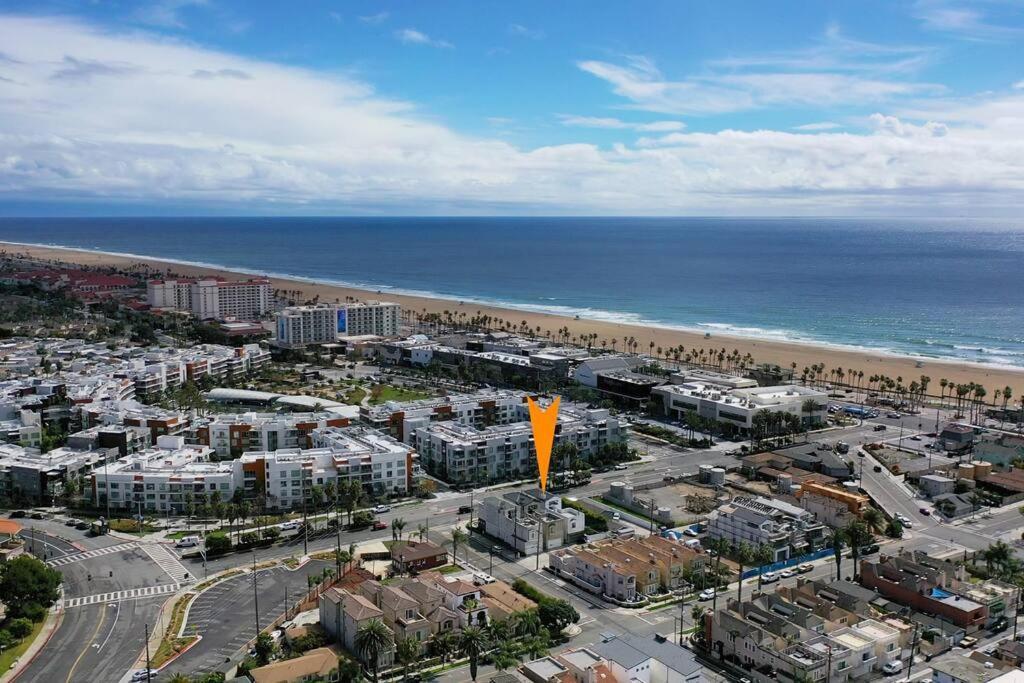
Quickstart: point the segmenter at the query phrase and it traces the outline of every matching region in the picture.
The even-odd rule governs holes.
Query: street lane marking
[[[136,588],[65,599],[62,606],[66,609],[97,604],[161,596],[177,591],[179,584],[163,584],[155,586]]]
[[[181,563],[176,555],[170,551],[163,545],[158,544],[149,543],[140,545],[143,550],[170,578],[179,583],[184,583],[186,579],[190,574],[189,570],[185,567]]]
[[[138,544],[134,542],[129,542],[106,547],[67,555],[47,561],[46,564],[52,567],[57,567],[97,557],[128,550],[138,547]]]
[[[102,610],[99,619],[93,632],[89,639],[89,644],[85,645],[69,671],[65,683],[70,683],[73,675],[77,667],[82,659],[92,646],[92,642],[96,637],[106,618],[106,610]]]

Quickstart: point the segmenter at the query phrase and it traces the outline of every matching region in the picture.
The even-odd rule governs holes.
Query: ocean
[[[942,220],[635,218],[212,218],[0,219],[0,240],[126,253],[400,293],[422,295],[590,318],[785,341],[796,341],[1007,366],[1024,366],[1024,225],[1007,221],[963,219]]]

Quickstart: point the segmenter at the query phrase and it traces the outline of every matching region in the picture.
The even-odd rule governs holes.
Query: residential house
[[[418,541],[408,540],[393,543],[390,549],[393,569],[399,573],[411,573],[431,569],[445,565],[448,561],[447,550],[429,541]]]
[[[299,656],[281,660],[250,670],[249,675],[254,683],[305,683],[312,682],[331,683],[339,681],[339,661],[340,651],[334,647],[322,647],[313,649]]]

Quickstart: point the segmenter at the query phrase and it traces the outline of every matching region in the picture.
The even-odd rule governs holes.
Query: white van
[[[474,584],[479,586],[491,584],[496,582],[495,578],[485,573],[480,572],[473,574],[473,580]]]
[[[689,539],[684,541],[683,545],[689,549],[696,550],[701,548],[701,543],[699,539]]]
[[[196,547],[200,544],[200,540],[198,536],[186,536],[176,541],[175,547],[179,548],[183,548]]]

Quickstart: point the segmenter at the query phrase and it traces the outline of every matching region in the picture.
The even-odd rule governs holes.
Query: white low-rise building
[[[806,425],[817,423],[823,419],[827,409],[827,393],[798,385],[729,389],[701,382],[686,382],[681,384],[668,384],[654,388],[651,393],[652,401],[661,401],[664,414],[677,419],[683,419],[688,412],[696,412],[700,417],[732,425],[743,432],[752,429],[755,414],[761,411],[783,412],[796,416]],[[807,401],[813,402],[815,410],[805,410]]]
[[[754,546],[765,545],[773,550],[773,561],[779,561],[820,548],[826,539],[825,526],[816,520],[814,514],[783,501],[761,497],[737,497],[710,513],[708,521],[708,537],[719,539],[725,539],[735,544],[744,542]]]
[[[537,489],[524,492],[507,494],[503,496],[487,496],[479,505],[478,516],[481,531],[526,555],[534,554],[541,550],[551,550],[564,546],[570,539],[581,535],[585,528],[585,517],[582,512],[568,507],[563,507],[559,496],[546,494]]]
[[[270,280],[260,278],[243,281],[230,281],[214,278],[203,279],[154,280],[147,283],[147,304],[156,309],[187,311],[201,319],[222,319],[226,318],[255,319],[262,317],[270,310]]]

